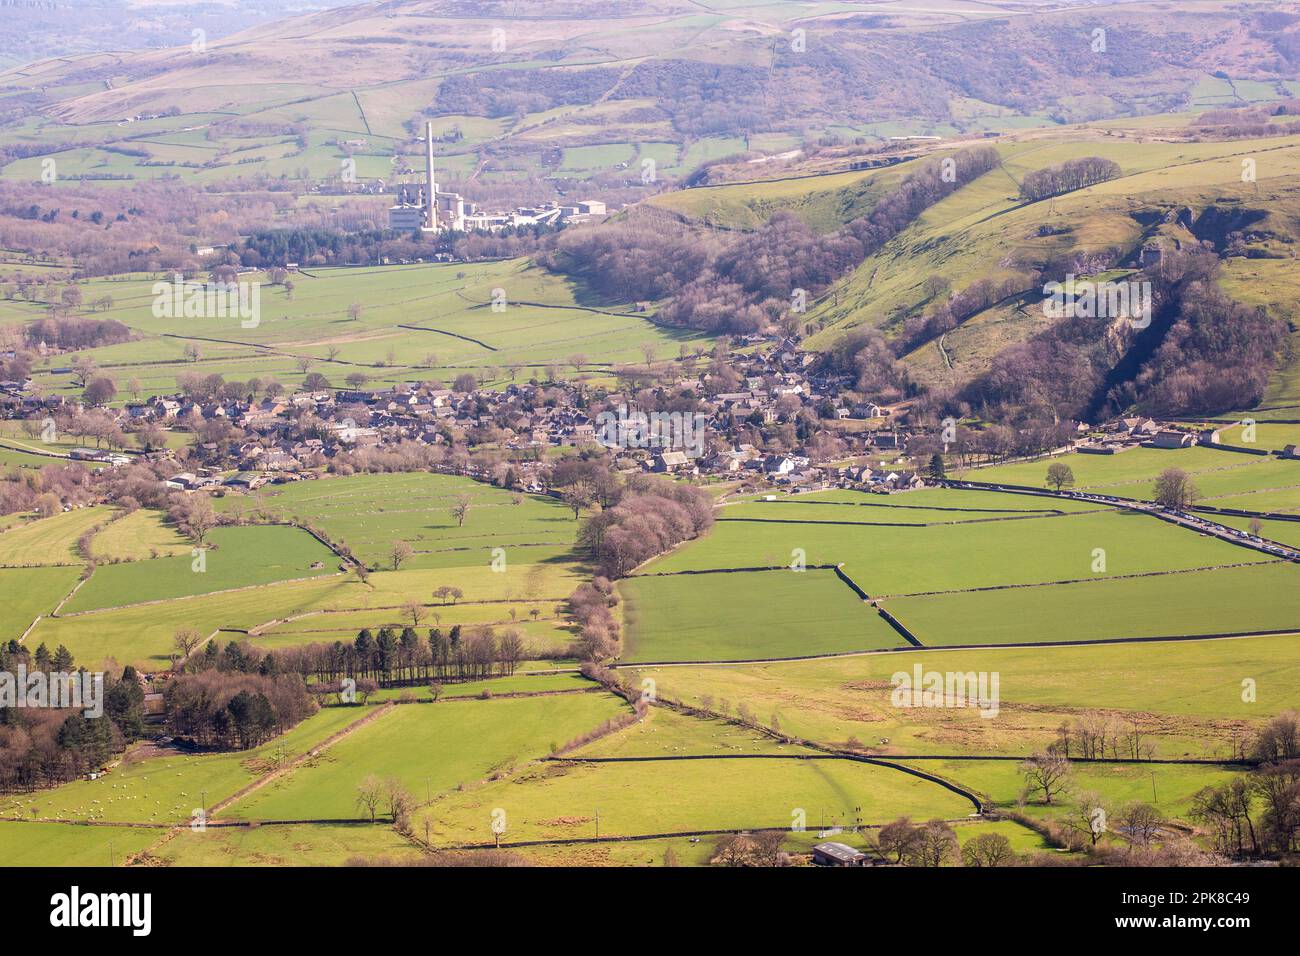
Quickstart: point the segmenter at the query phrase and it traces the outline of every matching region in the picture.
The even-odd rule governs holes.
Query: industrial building
[[[474,203],[466,201],[461,194],[439,190],[435,175],[433,123],[428,122],[425,131],[425,155],[426,169],[424,182],[417,184],[402,184],[398,186],[397,201],[389,208],[388,227],[395,231],[433,233],[447,231],[492,231],[534,225],[554,225],[562,221],[579,221],[606,214],[606,203],[594,199],[564,205],[548,203],[535,207],[520,207],[511,212],[487,213],[479,211]]]

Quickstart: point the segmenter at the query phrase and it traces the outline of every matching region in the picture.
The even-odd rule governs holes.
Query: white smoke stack
[[[434,170],[434,138],[432,122],[427,122],[425,147],[426,157],[426,198],[425,211],[426,227],[431,230],[437,229],[437,189]]]

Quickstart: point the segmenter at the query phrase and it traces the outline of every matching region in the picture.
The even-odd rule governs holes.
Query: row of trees
[[[1033,171],[1025,175],[1021,183],[1020,196],[1025,201],[1035,201],[1094,185],[1118,177],[1121,171],[1119,165],[1113,161],[1102,157],[1093,156],[1068,160],[1063,163]]]
[[[431,681],[469,681],[513,674],[528,652],[519,632],[512,628],[498,629],[487,625],[467,627],[455,624],[446,631],[439,627],[430,628],[423,639],[414,627],[381,627],[376,634],[368,628],[362,629],[353,642],[315,643],[271,652],[275,671],[300,674],[322,684],[332,685],[345,678],[372,681],[380,686],[414,685]]]

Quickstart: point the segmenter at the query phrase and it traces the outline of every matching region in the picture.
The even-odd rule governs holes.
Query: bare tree
[[[1153,489],[1154,500],[1164,508],[1181,511],[1186,510],[1195,502],[1199,492],[1192,478],[1182,469],[1172,467],[1162,471],[1156,480]]]
[[[1064,822],[1068,828],[1088,841],[1095,847],[1108,827],[1106,811],[1099,793],[1088,791],[1083,791],[1074,796],[1074,808]]]
[[[413,626],[418,627],[424,616],[425,610],[423,605],[417,599],[410,599],[404,605],[404,612],[410,617]]]
[[[184,628],[176,631],[173,637],[173,642],[182,660],[187,659],[202,642],[204,637],[194,628]]]
[[[409,543],[403,540],[394,540],[392,544],[390,552],[390,560],[392,568],[395,571],[399,569],[402,563],[406,561],[413,553],[414,549]]]
[[[450,510],[450,514],[457,522],[458,527],[463,527],[466,519],[471,510],[472,500],[469,495],[461,494],[457,498],[455,503]]]
[[[357,790],[356,801],[358,808],[368,815],[372,823],[376,821],[378,810],[383,800],[385,793],[384,788],[378,778],[371,774],[366,777],[358,786]]]
[[[414,799],[398,778],[390,777],[385,782],[383,787],[382,796],[393,824],[400,829],[409,821],[409,815],[415,804]]]
[[[969,867],[996,867],[1014,865],[1016,856],[1011,847],[1010,842],[1004,835],[996,833],[983,833],[969,840],[962,848],[961,853],[963,864]]]
[[[1068,784],[1071,773],[1071,764],[1067,759],[1057,753],[1041,752],[1033,755],[1021,764],[1021,770],[1024,775],[1027,795],[1041,793],[1045,804],[1051,804],[1053,797],[1062,792]]]
[[[932,819],[922,826],[910,859],[914,866],[939,867],[954,860],[958,856],[959,848],[957,836],[951,827],[941,819]]]
[[[1159,811],[1148,804],[1136,802],[1125,806],[1118,815],[1117,821],[1119,830],[1130,843],[1143,847],[1149,846],[1160,834],[1164,821]]]
[[[882,855],[888,857],[892,855],[895,863],[900,863],[914,855],[921,842],[920,828],[914,825],[908,817],[904,816],[881,827],[877,836],[877,848]]]
[[[1071,468],[1063,462],[1055,462],[1048,466],[1047,475],[1047,484],[1058,492],[1067,487],[1072,487],[1076,481]]]

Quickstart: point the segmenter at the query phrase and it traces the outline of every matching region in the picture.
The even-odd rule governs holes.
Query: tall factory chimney
[[[426,157],[426,184],[425,225],[428,230],[437,230],[437,187],[434,170],[434,138],[432,122],[427,122],[425,147]]]

